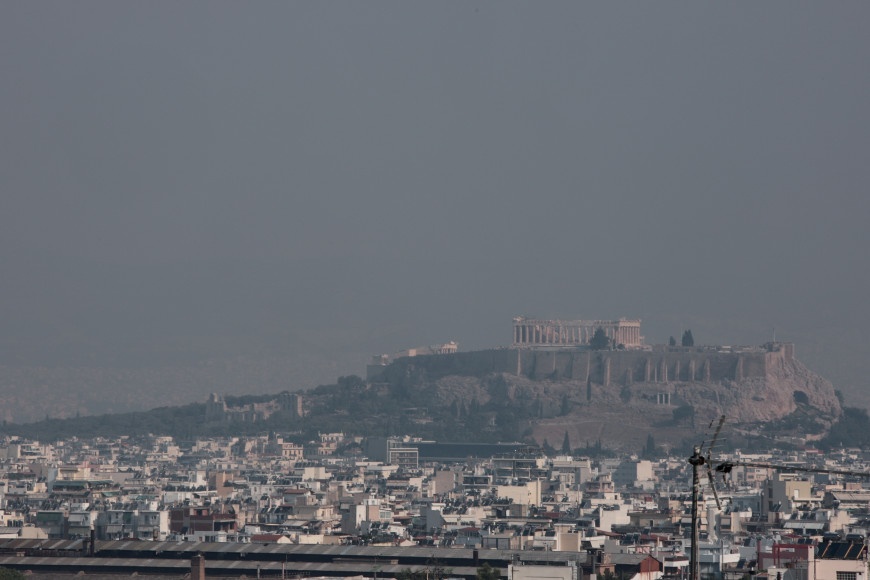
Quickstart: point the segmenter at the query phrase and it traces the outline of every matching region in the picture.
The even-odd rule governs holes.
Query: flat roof
[[[240,560],[245,559],[261,562],[271,561],[276,562],[286,561],[318,563],[350,558],[361,561],[396,560],[404,567],[434,560],[458,562],[463,561],[473,562],[476,551],[479,564],[488,563],[494,566],[517,560],[530,564],[537,563],[556,564],[585,558],[586,553],[521,550],[446,548],[430,546],[415,546],[411,547],[304,544],[298,545],[293,544],[217,542],[162,542],[135,540],[96,541],[96,552],[103,556],[96,559],[109,559],[117,557],[137,560],[151,558],[174,560],[189,559],[192,555],[202,554],[207,560]],[[28,551],[81,552],[83,540],[13,539],[0,540],[0,550]]]

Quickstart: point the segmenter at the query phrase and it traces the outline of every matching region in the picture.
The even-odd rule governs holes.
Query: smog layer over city
[[[870,391],[868,386],[870,198],[870,4],[777,1],[745,4],[533,2],[5,2],[0,17],[0,578],[101,574],[216,577],[538,578],[631,580],[688,579],[868,580],[866,535],[870,524]]]

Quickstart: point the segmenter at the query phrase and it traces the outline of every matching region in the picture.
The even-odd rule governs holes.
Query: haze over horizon
[[[93,381],[118,393],[102,410],[143,409],[179,401],[200,401],[209,390],[245,393],[314,386],[343,374],[362,374],[368,355],[454,339],[466,350],[509,344],[512,316],[583,318],[640,317],[648,343],[660,343],[690,327],[699,344],[759,344],[772,338],[797,343],[797,357],[845,393],[847,404],[870,406],[864,359],[870,344],[870,270],[867,266],[870,159],[868,3],[772,2],[740,5],[468,2],[462,3],[7,2],[0,25],[0,188],[0,401],[8,406],[22,385],[37,386],[42,402],[66,392],[84,398]],[[54,369],[104,369],[78,376],[75,389]],[[8,411],[8,419],[42,417],[32,410]]]

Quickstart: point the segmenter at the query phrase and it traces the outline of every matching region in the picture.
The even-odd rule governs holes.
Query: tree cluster
[[[694,346],[694,338],[691,329],[688,329],[683,332],[681,339],[681,347],[690,347]],[[668,342],[669,346],[674,347],[677,345],[676,340],[674,336],[670,336]]]
[[[590,348],[594,350],[607,350],[611,345],[611,339],[607,335],[605,331],[602,327],[597,327],[589,343]]]
[[[828,435],[819,442],[820,446],[825,449],[829,449],[846,445],[864,448],[870,447],[870,419],[866,409],[853,407],[846,407],[837,423],[832,426]]]

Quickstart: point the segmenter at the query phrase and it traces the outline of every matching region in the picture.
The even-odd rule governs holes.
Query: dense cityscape
[[[870,266],[870,106],[870,1],[784,0],[742,3],[473,0],[454,1],[0,0],[0,580],[194,580],[259,578],[390,580],[870,580]]]
[[[567,450],[550,456],[523,446],[488,457],[474,453],[497,451],[486,445],[429,446],[423,458],[413,438],[350,438],[341,433],[325,433],[305,446],[292,443],[275,433],[258,437],[206,438],[183,442],[164,436],[47,442],[5,439],[0,446],[1,567],[57,572],[74,566],[88,574],[113,571],[130,572],[143,566],[139,558],[179,558],[204,555],[206,568],[217,577],[229,573],[251,546],[258,546],[260,573],[310,574],[312,565],[323,575],[370,575],[380,559],[396,574],[424,570],[435,562],[460,562],[463,566],[442,565],[444,575],[474,576],[483,561],[506,575],[505,558],[516,577],[585,577],[592,574],[630,579],[684,578],[688,577],[692,497],[692,468],[686,457],[581,457]],[[845,572],[861,579],[866,567],[865,537],[870,525],[870,492],[865,488],[870,456],[856,448],[823,454],[809,450],[761,454],[723,453],[715,461],[730,464],[728,472],[702,472],[699,518],[699,567],[704,578],[786,577],[841,580]],[[565,571],[539,570],[543,551],[548,566],[565,566]],[[342,449],[366,447],[366,457],[343,454]],[[352,551],[322,551],[322,547],[354,547]]]
[[[482,384],[495,378],[530,381],[545,391],[574,383],[571,374],[585,375],[588,388],[619,390],[626,419],[631,408],[669,413],[672,424],[690,418],[686,428],[698,438],[685,453],[648,435],[644,446],[632,454],[608,441],[574,447],[566,429],[560,448],[534,439],[530,428],[524,441],[475,443],[466,439],[426,440],[416,433],[377,435],[330,395],[324,403],[311,403],[325,387],[240,406],[229,405],[223,395],[211,394],[200,416],[187,416],[207,432],[209,424],[246,433],[232,436],[163,434],[67,437],[49,442],[6,432],[0,443],[0,566],[49,575],[72,571],[85,574],[187,573],[199,578],[244,574],[291,576],[480,577],[647,580],[701,578],[717,579],[860,580],[865,576],[870,515],[870,455],[862,448],[836,447],[826,433],[809,432],[809,398],[823,396],[831,384],[814,380],[798,384],[788,373],[768,384],[768,378],[795,363],[792,345],[775,343],[762,348],[695,347],[691,329],[665,347],[646,346],[640,334],[640,321],[516,321],[513,349],[463,353],[455,341],[374,357],[366,379],[343,376],[336,386],[345,398],[372,391],[403,402],[386,379],[426,369],[428,379],[416,387],[431,392],[439,368],[449,368],[449,381],[477,373]],[[752,433],[759,436],[762,423],[729,424],[726,414],[697,426],[704,406],[689,394],[722,382],[739,391],[771,393],[784,384],[797,414],[803,413],[804,435],[768,434],[766,451],[736,449],[734,443]],[[318,405],[323,417],[344,414],[352,431],[309,433]],[[557,414],[563,422],[581,420],[597,407],[566,404]],[[438,410],[391,409],[415,417],[419,430],[441,417]],[[540,371],[539,358],[558,366],[559,355],[571,361],[570,372]],[[652,388],[657,395],[631,403],[629,388]],[[492,370],[501,360],[516,366],[512,375]],[[714,390],[707,397],[721,409],[724,399]],[[287,431],[276,427],[296,424],[310,429]],[[809,384],[817,391],[790,390]],[[547,421],[539,412],[530,423]]]

